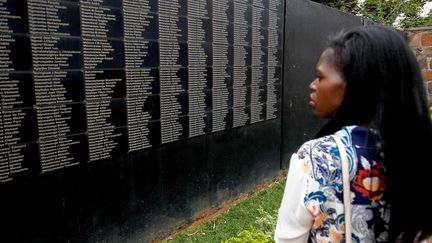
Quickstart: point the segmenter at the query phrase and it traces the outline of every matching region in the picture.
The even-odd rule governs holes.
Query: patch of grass
[[[283,194],[286,179],[284,179],[275,183],[267,189],[254,194],[248,198],[235,205],[226,211],[222,213],[210,221],[188,229],[169,240],[170,243],[199,242],[235,242],[243,237],[267,237],[271,243],[277,218],[277,214]],[[260,241],[248,241],[251,242],[262,242]]]
[[[225,241],[222,241],[222,243],[246,243],[244,242],[251,243],[271,243],[272,239],[260,231],[252,227],[249,228],[251,229],[241,231],[241,232],[236,235],[237,236],[232,237]]]

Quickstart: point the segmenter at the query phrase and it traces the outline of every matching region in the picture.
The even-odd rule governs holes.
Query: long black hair
[[[334,50],[334,64],[340,68],[346,82],[346,88],[344,98],[338,110],[326,125],[317,133],[317,137],[331,134],[339,130],[342,126],[367,124],[372,131],[379,136],[378,149],[383,156],[383,160],[387,170],[386,197],[391,205],[390,230],[390,241],[394,242],[399,237],[404,242],[410,242],[416,237],[424,238],[432,232],[432,203],[426,199],[432,190],[432,173],[431,169],[432,155],[432,134],[431,121],[428,110],[426,94],[420,70],[416,59],[402,34],[388,27],[371,25],[358,27],[341,33],[332,40],[328,47]]]

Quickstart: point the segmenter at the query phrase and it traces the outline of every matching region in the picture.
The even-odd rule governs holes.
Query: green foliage
[[[236,236],[232,237],[225,241],[222,241],[222,243],[268,243],[272,242],[272,239],[260,231],[255,229],[254,227],[250,227],[248,230],[244,230],[238,233]]]
[[[345,0],[347,1],[339,0],[315,0],[315,2],[317,2],[321,4],[326,5],[333,8],[346,12],[352,13],[353,14],[357,14],[359,10],[358,3],[357,5],[357,0]]]
[[[272,210],[272,212],[271,213],[267,211],[260,206],[259,208],[258,206],[258,211],[260,216],[256,217],[255,225],[266,235],[271,238],[273,237],[277,220],[277,210]]]
[[[377,23],[391,25],[402,28],[425,26],[429,26],[432,25],[432,11],[425,17],[420,16],[420,12],[423,7],[429,0],[365,0],[361,3],[357,0],[351,0],[347,1],[339,0],[315,0],[315,2],[321,3],[339,10],[362,16]],[[398,15],[400,19],[397,22]]]
[[[231,237],[238,239],[246,239],[246,236],[256,240],[267,239],[270,241],[249,241],[252,242],[272,242],[272,240],[277,219],[277,214],[283,195],[285,180],[281,180],[265,190],[254,194],[243,201],[233,206],[229,209],[212,220],[195,227],[192,227],[173,238],[168,240],[169,243],[200,242],[219,242],[224,241],[229,243],[236,242],[227,240],[235,240]],[[239,236],[242,231],[243,233]],[[248,232],[243,232],[245,230]]]
[[[378,0],[365,0],[363,4],[359,13],[365,17],[370,19],[378,23],[393,25],[395,22],[397,17],[402,14],[406,17],[400,21],[399,26],[403,28],[419,26],[425,24],[427,18],[424,18],[419,15],[422,8],[427,1],[425,0],[390,0],[386,1]]]

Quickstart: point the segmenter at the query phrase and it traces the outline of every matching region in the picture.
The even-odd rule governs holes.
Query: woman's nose
[[[310,83],[309,87],[310,89],[315,90],[316,88],[316,83],[317,79],[315,79]]]

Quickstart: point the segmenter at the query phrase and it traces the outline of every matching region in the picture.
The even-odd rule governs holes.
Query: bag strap
[[[350,194],[351,196],[350,183],[349,172],[348,159],[346,153],[345,147],[342,142],[340,138],[336,136],[332,136],[336,142],[340,155],[342,166],[343,193],[344,204],[345,228],[345,235],[346,239],[345,242],[347,243],[351,243],[352,241],[352,236],[351,215],[351,199]]]

